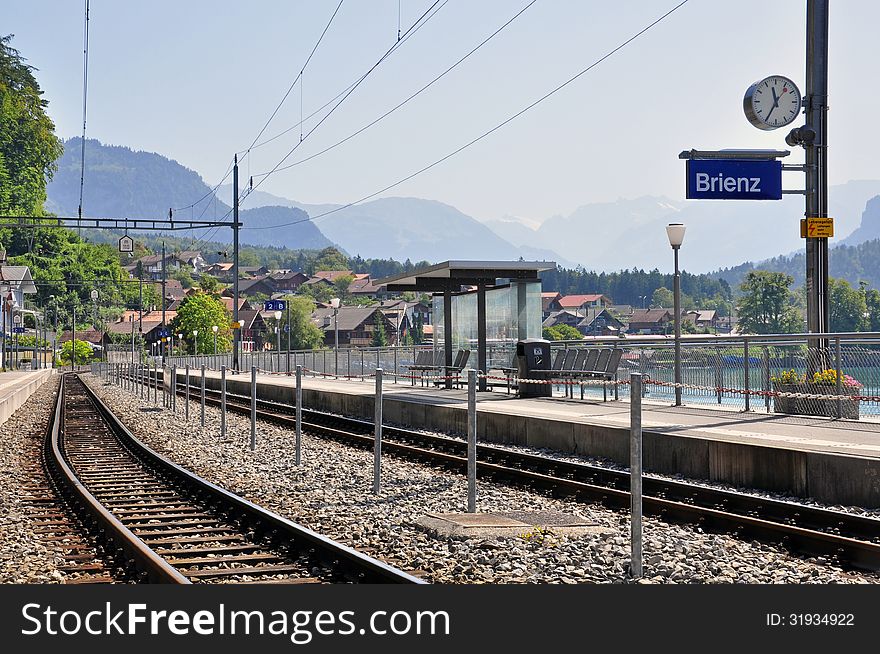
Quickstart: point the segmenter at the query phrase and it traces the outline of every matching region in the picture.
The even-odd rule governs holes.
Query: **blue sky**
[[[742,94],[751,82],[775,72],[793,78],[803,92],[805,0],[691,0],[668,19],[545,102],[463,153],[386,193],[442,200],[482,220],[512,215],[539,221],[586,203],[651,194],[683,199],[684,167],[676,155],[685,148],[784,148],[785,129],[763,133],[748,124],[742,113]],[[337,0],[232,2],[199,0],[134,2],[91,0],[88,135],[109,143],[162,153],[199,172],[209,184],[220,180],[235,152],[248,147],[295,77],[337,4]],[[539,0],[507,28],[453,72],[383,122],[324,156],[270,177],[260,189],[306,202],[348,202],[376,191],[443,156],[508,117],[606,53],[675,5],[674,1],[595,2],[584,0]],[[448,67],[522,8],[529,0],[450,0],[421,29],[382,64],[294,154],[290,161],[317,152],[374,119]],[[873,124],[880,104],[872,52],[880,17],[880,2],[843,0],[831,4],[829,182],[880,178]],[[77,0],[30,0],[5,13],[3,32],[16,34],[13,43],[36,69],[60,136],[75,136],[81,132],[83,3]],[[358,78],[397,40],[399,8],[404,30],[433,3],[427,0],[346,0],[305,73],[301,103],[307,116]],[[268,171],[299,139],[298,128],[271,144],[253,151],[242,167],[242,176]],[[300,90],[298,85],[265,133],[272,136],[300,120]],[[797,173],[786,178],[789,188],[803,183]],[[796,150],[788,162],[800,161],[803,151]]]

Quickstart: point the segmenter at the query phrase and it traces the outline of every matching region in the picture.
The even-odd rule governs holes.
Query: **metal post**
[[[715,372],[715,380],[717,401],[718,405],[722,404],[722,400],[723,394],[721,389],[724,385],[723,381],[723,370],[721,356],[716,347],[716,353],[714,358]]]
[[[334,319],[334,353],[335,363],[334,374],[337,379],[339,375],[338,364],[338,350],[339,346],[338,335],[338,307],[334,309],[333,317]],[[324,371],[326,374],[326,364],[325,362]]]
[[[750,411],[750,366],[749,343],[747,338],[744,338],[743,343],[744,367],[745,410],[746,412]]]
[[[176,412],[177,382],[177,366],[176,364],[171,367],[171,377],[170,394],[171,408],[173,412]]]
[[[480,377],[478,382],[479,386],[478,390],[482,392],[486,391],[487,378],[484,377],[488,369],[487,351],[486,306],[486,285],[482,282],[478,284],[477,293],[477,310],[478,352],[478,369],[483,376]],[[451,373],[448,370],[447,375]]]
[[[675,325],[674,380],[676,384],[675,391],[675,406],[681,406],[681,388],[679,385],[681,381],[681,311],[679,257],[679,246],[673,246],[674,254],[674,299]]]
[[[153,359],[152,363],[154,378],[154,398],[153,396],[154,403],[154,407],[158,407],[158,362]]]
[[[448,371],[451,367],[453,362],[452,345],[452,297],[451,290],[446,289],[443,295],[444,331],[444,369]],[[452,380],[447,376],[444,386],[448,389],[452,389]]]
[[[398,382],[398,346],[395,346],[393,349],[394,376],[394,383],[397,384]]]
[[[220,386],[221,396],[221,428],[220,435],[224,440],[226,436],[226,372],[227,368],[226,365],[222,365],[220,369],[221,375],[221,382]]]
[[[256,446],[256,407],[257,385],[256,380],[257,370],[256,366],[251,366],[251,410],[250,414],[251,418],[251,432],[250,447],[251,451],[254,451]]]
[[[806,22],[806,84],[804,100],[805,112],[805,124],[816,133],[813,141],[804,145],[806,174],[805,217],[827,217],[827,149],[828,145],[827,124],[828,98],[828,40],[829,0],[808,0]],[[806,278],[808,331],[812,333],[827,333],[829,329],[828,274],[828,238],[806,238]],[[809,345],[815,347],[823,358],[828,346],[826,339],[812,339]],[[817,367],[825,367],[821,357]]]
[[[839,337],[835,337],[835,353],[836,375],[836,393],[838,396],[836,403],[836,418],[842,418],[842,401],[840,397],[843,391],[842,386],[841,345]]]
[[[769,394],[770,386],[770,357],[768,348],[765,346],[763,349],[763,362],[764,366],[763,385],[763,389],[765,392],[765,408],[768,413],[770,412],[770,398]]]
[[[381,463],[382,425],[382,394],[383,390],[382,385],[382,368],[377,368],[376,373],[375,398],[374,423],[374,469],[373,494],[378,494],[380,487]]]
[[[203,363],[201,366],[201,410],[200,423],[201,427],[205,427],[205,414],[206,392],[206,368]]]
[[[471,368],[468,372],[468,415],[467,438],[467,486],[468,490],[467,505],[467,513],[476,513],[476,449],[477,427],[476,401],[477,379],[477,371]]]
[[[190,414],[190,365],[188,362],[185,366],[185,418],[188,423]]]
[[[631,373],[631,387],[630,399],[631,407],[631,430],[630,453],[631,489],[631,563],[630,570],[632,578],[640,578],[643,572],[642,565],[642,422],[641,403],[642,375],[638,373]]]
[[[290,300],[288,299],[286,306],[287,322],[286,320],[287,338],[286,367],[286,371],[289,376],[291,372],[291,361],[290,357],[291,351],[291,337],[290,314]]]
[[[237,155],[234,156],[233,179],[233,299],[233,321],[239,325],[239,201],[239,188]],[[239,355],[241,335],[241,329],[236,327],[233,331],[233,359],[232,366],[234,372],[239,370]]]
[[[296,369],[295,411],[295,465],[300,465],[301,461],[301,433],[302,405],[302,366],[297,364]]]

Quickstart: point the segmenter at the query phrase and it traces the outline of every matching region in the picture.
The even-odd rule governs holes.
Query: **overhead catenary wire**
[[[83,48],[84,53],[83,70],[83,89],[82,124],[83,122],[81,145],[81,174],[79,194],[78,217],[82,218],[84,182],[87,109],[88,73],[89,35],[89,0],[84,0],[84,25]]]
[[[300,141],[291,148],[271,170],[263,174],[261,180],[253,187],[254,191],[287,160],[297,148],[331,116],[372,72],[373,72],[413,34],[414,34],[443,7],[447,4],[449,0],[436,0],[406,31],[400,40],[395,42],[352,86],[334,106],[305,135]]]
[[[276,229],[316,220],[359,204],[379,195],[433,168],[481,141],[563,89],[659,24],[686,4],[690,0],[683,0],[675,6],[589,65],[534,101],[496,125],[451,152],[416,171],[378,190],[349,203],[307,218],[264,227],[242,227],[251,230]]]
[[[286,170],[312,160],[332,150],[357,136],[378,123],[411,101],[445,76],[470,57],[511,24],[528,9],[538,1],[532,0],[477,45],[445,70],[402,101],[375,119],[354,132],[325,148],[313,154],[284,166],[279,167],[275,172]],[[260,177],[261,173],[254,176]]]
[[[273,111],[250,145],[244,153],[244,157],[246,157],[273,120],[295,86],[297,82],[301,80],[308,65],[334,20],[342,5],[345,0],[340,0],[337,5],[320,36],[305,61],[298,74],[291,83],[282,98]]]

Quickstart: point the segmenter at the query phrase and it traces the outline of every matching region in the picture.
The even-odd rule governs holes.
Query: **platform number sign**
[[[286,308],[286,302],[283,300],[267,300],[264,304],[264,311],[284,311]]]

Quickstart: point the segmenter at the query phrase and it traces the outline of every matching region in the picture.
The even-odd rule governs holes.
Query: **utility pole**
[[[239,185],[237,156],[235,154],[233,172],[233,319],[234,323],[239,324]],[[236,327],[233,331],[233,359],[232,363],[233,373],[239,371],[239,350],[241,329]]]
[[[806,177],[805,218],[827,217],[828,200],[827,195],[827,176],[828,46],[829,0],[807,0],[805,124],[815,134],[814,138],[804,141]],[[806,238],[806,279],[808,331],[812,333],[826,333],[830,331],[830,322],[828,290],[828,238]],[[827,339],[817,339],[811,344],[823,350],[827,347]]]
[[[162,321],[161,320],[162,330],[167,330],[166,315],[166,290],[165,286],[166,282],[166,269],[165,260],[166,252],[164,239],[162,245],[162,259],[161,263],[162,269],[161,301]],[[161,353],[163,366],[165,361],[165,342],[163,339],[162,344],[162,351]]]

